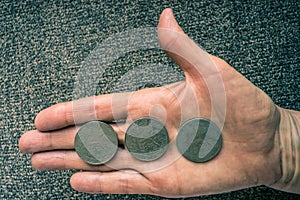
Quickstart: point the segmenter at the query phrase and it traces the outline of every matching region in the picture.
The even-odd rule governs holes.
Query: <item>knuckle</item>
[[[165,38],[161,40],[161,46],[164,50],[169,51],[171,52],[175,50],[179,43],[178,41],[180,36],[180,34],[176,32],[168,30],[162,30],[164,29],[160,30],[159,31],[159,38]]]
[[[53,149],[54,145],[53,141],[53,137],[51,136],[54,136],[50,133],[47,133],[43,135],[42,138],[41,142],[43,147],[48,150],[49,150]]]
[[[129,194],[131,190],[131,188],[129,184],[130,184],[129,181],[130,176],[129,178],[127,174],[128,173],[124,173],[124,174],[120,176],[119,180],[120,192],[124,194]]]
[[[55,105],[56,116],[58,117],[59,116],[63,116],[64,118],[65,124],[69,125],[73,124],[73,112],[67,112],[69,104],[68,102],[66,102],[59,104]]]

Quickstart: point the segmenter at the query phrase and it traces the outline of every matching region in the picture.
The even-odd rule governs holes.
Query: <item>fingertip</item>
[[[162,11],[161,16],[161,17],[167,15],[173,15],[173,10],[170,8],[166,8]]]
[[[39,112],[36,116],[34,120],[34,124],[37,130],[42,131],[46,131],[50,128],[47,127],[49,126],[48,124],[47,115],[48,117],[50,116],[49,109],[52,107],[48,107],[50,108],[47,108]]]
[[[47,152],[41,152],[35,153],[33,154],[31,159],[32,165],[35,169],[40,171],[49,170],[61,170],[68,169],[67,166],[68,165],[64,162],[66,158],[66,151],[58,151],[56,152],[51,151]]]
[[[36,115],[36,116],[34,120],[34,126],[39,130],[40,130],[44,127],[41,125],[40,117],[39,116],[42,111],[40,112]]]
[[[159,22],[158,26],[162,28],[165,27],[166,29],[168,24],[169,25],[167,22],[169,22],[172,18],[173,16],[174,18],[173,10],[171,8],[167,8],[163,10],[160,16]]]
[[[18,146],[21,152],[24,153],[31,153],[31,149],[32,145],[31,146],[29,134],[32,134],[33,131],[29,131],[25,133],[20,137],[20,138],[18,142]]]
[[[165,9],[162,13],[159,20],[158,27],[158,37],[160,44],[161,48],[166,51],[167,54],[181,67],[185,68],[186,65],[189,65],[188,61],[184,60],[185,54],[188,54],[191,50],[191,44],[190,40],[179,25],[176,20],[171,9]]]
[[[26,153],[26,148],[24,135],[22,135],[19,140],[18,142],[18,146],[19,150],[23,153]]]
[[[38,154],[33,154],[31,158],[31,163],[33,168],[39,171],[41,171],[40,168],[38,161],[37,163],[36,155]]]
[[[95,192],[90,191],[91,189],[90,190],[90,185],[86,183],[86,179],[84,177],[84,173],[82,172],[78,172],[74,174],[73,174],[70,179],[70,184],[73,189],[80,192],[93,193]],[[93,184],[92,182],[91,184]]]
[[[78,178],[78,173],[81,173],[80,172],[73,174],[70,178],[70,185],[74,190],[78,191],[78,186],[77,184],[78,180],[77,182]]]
[[[33,168],[39,171],[51,170],[52,169],[48,167],[48,163],[52,161],[52,160],[53,159],[49,158],[42,153],[34,153],[31,158],[31,163]]]
[[[49,107],[39,112],[36,117],[34,121],[35,128],[42,132],[47,131],[55,130],[66,127],[67,126],[72,124],[73,122],[72,104],[69,102],[65,102],[63,103],[59,103],[55,105]]]
[[[165,9],[164,9],[160,16],[159,22],[158,24],[158,28],[161,29],[166,29],[182,33],[184,33],[182,29],[179,25],[174,16],[173,10],[171,8],[167,8]]]

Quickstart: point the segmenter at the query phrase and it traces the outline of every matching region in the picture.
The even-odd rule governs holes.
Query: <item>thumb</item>
[[[165,9],[161,14],[158,26],[158,36],[161,46],[172,59],[180,66],[184,73],[186,78],[186,82],[193,86],[199,93],[203,94],[203,99],[210,99],[210,103],[204,105],[211,108],[211,120],[213,121],[222,129],[225,120],[226,106],[226,98],[225,89],[222,76],[226,73],[231,74],[229,65],[222,64],[220,60],[210,55],[189,38],[183,31],[175,20],[173,13],[171,9]]]
[[[218,73],[218,69],[211,58],[209,54],[202,49],[185,34],[182,29],[178,24],[174,17],[172,10],[170,8],[166,8],[162,13],[159,20],[158,27],[158,36],[162,49],[164,49],[168,55],[174,61],[180,66],[184,73],[187,80],[192,79],[199,79],[200,77],[205,78],[212,74]]]

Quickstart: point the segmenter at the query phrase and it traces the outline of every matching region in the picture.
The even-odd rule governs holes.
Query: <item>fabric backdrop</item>
[[[80,91],[76,79],[81,68],[89,64],[87,60],[100,45],[110,57],[118,51],[109,45],[118,45],[116,34],[126,31],[131,32],[122,41],[130,40],[129,36],[135,38],[135,28],[146,28],[156,27],[161,11],[167,7],[172,8],[177,19],[187,34],[210,53],[223,58],[252,82],[266,92],[276,104],[285,108],[300,110],[300,95],[299,36],[300,0],[272,1],[212,1],[208,0],[190,1],[146,1],[130,0],[121,2],[117,1],[20,1],[0,0],[0,7],[0,155],[0,199],[160,199],[160,197],[141,195],[90,195],[73,191],[69,184],[69,178],[74,170],[38,172],[31,167],[30,155],[24,155],[18,150],[17,143],[23,132],[34,128],[33,120],[39,111],[51,105],[91,94]],[[98,94],[138,89],[145,87],[157,86],[181,80],[183,76],[179,68],[158,48],[146,49],[144,45],[141,49],[134,49],[110,62],[97,80],[96,89],[91,92]],[[261,186],[223,194],[200,197],[194,199],[298,199],[299,195],[289,194]],[[131,74],[129,80],[125,75],[138,71],[137,76]],[[112,38],[105,48],[102,42],[107,42],[107,38]],[[148,70],[139,70],[146,66]],[[160,69],[154,66],[165,66]]]

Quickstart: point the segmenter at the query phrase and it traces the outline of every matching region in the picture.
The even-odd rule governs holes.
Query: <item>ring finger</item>
[[[129,163],[131,159],[129,154],[125,150],[119,149],[114,158],[107,163],[103,165],[91,165],[84,162],[78,155],[75,151],[71,150],[61,150],[37,153],[32,156],[32,165],[35,169],[40,170],[58,170],[73,169],[77,170],[98,171],[109,171],[118,170],[130,165]],[[119,160],[122,159],[122,162]]]

